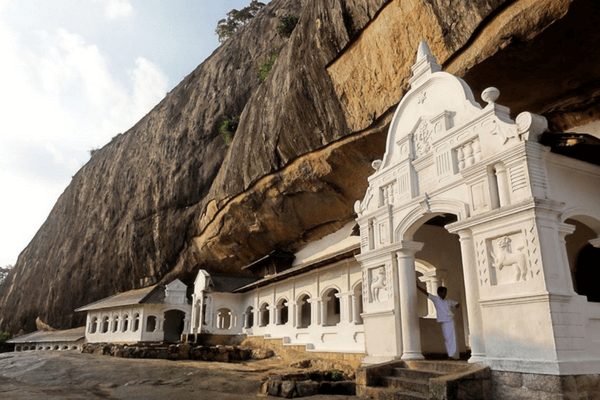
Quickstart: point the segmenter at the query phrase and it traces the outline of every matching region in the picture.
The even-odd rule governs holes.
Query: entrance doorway
[[[164,313],[165,320],[164,323],[164,340],[170,342],[175,342],[180,340],[184,327],[185,312],[178,310],[170,310]]]
[[[437,296],[437,288],[442,285],[448,288],[447,298],[459,302],[461,307],[454,312],[454,320],[459,351],[463,353],[468,350],[468,322],[464,280],[460,242],[458,236],[450,233],[445,229],[446,225],[457,221],[457,217],[453,214],[443,214],[441,215],[433,215],[415,231],[412,239],[416,242],[424,243],[422,250],[415,254],[415,263],[418,280],[415,284],[425,286],[428,292]],[[419,319],[422,351],[424,355],[444,355],[446,351],[441,329],[436,320],[435,311],[427,298],[421,292],[417,292],[417,299],[420,306]]]

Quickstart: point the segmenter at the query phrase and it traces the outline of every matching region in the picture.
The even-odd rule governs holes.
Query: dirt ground
[[[37,352],[4,353],[0,354],[0,400],[54,400],[77,399],[121,399],[136,400],[157,399],[182,400],[186,399],[203,400],[228,399],[237,400],[254,399],[258,397],[267,398],[259,394],[261,378],[271,372],[299,371],[288,366],[290,362],[278,358],[238,363],[230,363],[191,361],[177,361],[142,359],[130,359],[84,354],[74,351],[41,351]],[[356,400],[360,397],[348,396],[319,395],[303,398],[313,400]]]

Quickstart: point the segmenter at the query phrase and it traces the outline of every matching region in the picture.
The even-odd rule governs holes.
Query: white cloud
[[[105,17],[111,20],[122,18],[125,18],[131,15],[133,11],[133,7],[128,0],[94,0],[94,2],[99,2],[104,3],[105,7]]]
[[[119,82],[110,71],[108,60],[96,45],[87,43],[81,36],[60,28],[51,33],[40,31],[38,43],[29,50],[0,18],[0,81],[2,92],[0,99],[0,260],[0,266],[16,262],[16,256],[29,242],[74,174],[89,158],[88,150],[102,146],[118,133],[125,132],[163,98],[167,89],[167,78],[156,65],[142,57],[135,58],[135,65],[129,73],[130,82]]]

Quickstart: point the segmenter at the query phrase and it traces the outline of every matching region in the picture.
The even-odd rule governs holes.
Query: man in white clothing
[[[452,309],[458,309],[461,305],[457,302],[446,298],[447,292],[447,288],[441,285],[437,290],[439,297],[428,293],[427,291],[417,285],[417,289],[426,295],[434,304],[437,314],[437,321],[441,326],[448,355],[452,359],[459,359],[459,354],[456,341],[456,336],[453,318],[454,316]]]

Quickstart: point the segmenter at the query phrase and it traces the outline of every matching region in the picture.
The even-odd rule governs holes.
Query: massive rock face
[[[211,271],[240,272],[239,268],[276,248],[291,251],[342,226],[353,217],[352,203],[363,196],[372,159],[381,158],[391,113],[406,89],[418,42],[426,39],[444,69],[463,77],[476,91],[494,85],[502,92],[499,102],[512,108],[515,114],[526,109],[547,116],[553,129],[564,130],[599,119],[600,86],[599,21],[600,7],[594,0],[481,0],[466,2],[410,0],[273,0],[241,31],[220,47],[131,130],[114,138],[77,173],[28,247],[22,252],[13,271],[0,286],[0,331],[34,330],[36,316],[59,329],[80,325],[84,318],[71,310],[111,294],[178,277],[189,283],[199,267]],[[275,35],[279,16],[289,13],[301,16],[299,24],[288,40]],[[221,121],[241,114],[240,126],[229,147],[217,131]],[[273,52],[280,53],[270,75],[262,84],[255,69]]]

